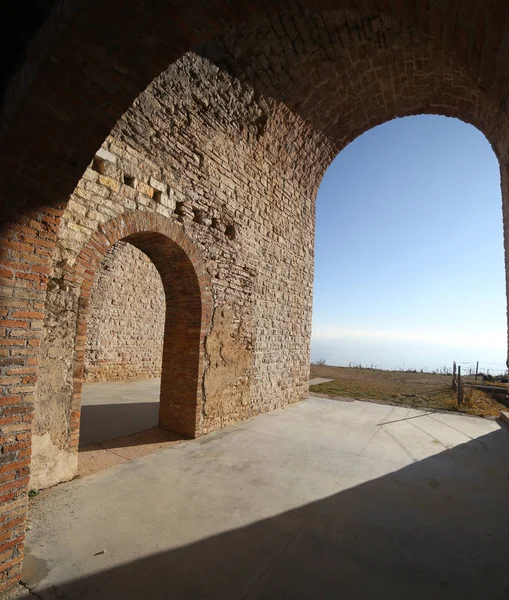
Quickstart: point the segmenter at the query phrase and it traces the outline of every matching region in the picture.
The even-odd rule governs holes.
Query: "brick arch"
[[[320,62],[314,64],[312,82],[319,87],[326,101],[316,102],[311,94],[306,92],[305,70],[301,69],[292,90],[293,95],[300,99],[299,112],[315,126],[321,121],[327,122],[327,136],[331,145],[330,160],[321,166],[325,169],[340,151],[356,138],[372,128],[396,118],[425,114],[440,115],[459,119],[478,129],[487,139],[501,164],[505,164],[509,157],[509,120],[506,114],[499,111],[496,104],[458,64],[454,57],[432,48],[411,48],[367,53],[333,63]],[[419,63],[419,70],[413,67]]]
[[[509,34],[509,3],[501,1],[481,0],[473,2],[414,0],[305,0],[299,2],[276,0],[258,2],[179,0],[169,3],[163,0],[126,3],[119,15],[117,0],[57,0],[55,12],[27,52],[25,64],[9,89],[3,105],[1,158],[3,202],[0,206],[0,217],[12,222],[13,212],[29,207],[46,210],[27,213],[4,235],[2,277],[10,295],[20,290],[18,302],[24,310],[12,303],[7,310],[5,337],[14,336],[24,344],[25,359],[8,350],[17,368],[1,367],[16,386],[16,395],[2,397],[11,432],[1,440],[13,466],[2,491],[4,502],[15,501],[3,510],[9,547],[16,547],[16,562],[4,577],[11,581],[18,577],[23,541],[23,522],[18,524],[17,503],[25,498],[30,457],[29,429],[33,411],[32,385],[37,377],[37,344],[44,307],[44,291],[65,198],[72,192],[90,160],[119,118],[153,79],[184,54],[227,32],[249,46],[253,40],[238,35],[241,25],[265,20],[269,14],[287,12],[290,16],[287,29],[276,22],[275,39],[267,37],[269,53],[260,52],[244,65],[258,74],[257,82],[274,79],[280,102],[288,103],[289,111],[300,110],[290,99],[300,91],[298,87],[283,89],[278,83],[286,71],[273,67],[279,36],[291,37],[289,49],[298,59],[306,38],[316,33],[294,21],[303,8],[310,11],[353,10],[362,24],[374,14],[384,22],[386,16],[419,33],[417,45],[436,48],[455,57],[454,69],[463,72],[462,80],[451,80],[450,87],[466,116],[470,103],[460,91],[478,89],[492,102],[485,110],[495,117],[506,116],[509,74],[505,49]],[[345,32],[333,28],[326,14],[315,23],[326,48],[336,42],[351,56],[351,45],[364,30],[347,18]],[[306,54],[304,84],[322,101],[337,93],[343,81],[338,77],[336,89],[327,88],[318,54]],[[310,136],[292,133],[289,127],[280,127],[281,150],[288,152],[288,178],[298,172],[293,166],[306,160]],[[362,101],[357,107],[359,112],[343,120],[365,117],[352,131],[359,132],[380,122],[380,116],[368,114],[379,107]],[[101,231],[88,249],[90,257],[109,248],[108,236]],[[507,174],[503,165],[502,177],[506,224],[509,220]],[[436,113],[453,109],[442,98],[436,101]],[[298,156],[293,141],[301,142],[304,151]],[[275,152],[274,164],[285,160],[284,154]],[[406,67],[418,72],[422,65],[414,62]],[[117,231],[118,236],[135,235],[134,231]],[[322,128],[327,129],[331,121],[322,116]],[[433,110],[422,103],[412,110]],[[385,110],[382,118],[401,115]],[[72,422],[77,429],[79,415],[76,411]],[[403,65],[393,63],[397,77]],[[317,162],[322,170],[325,161],[320,158]],[[331,156],[336,154],[338,143],[331,150]],[[81,324],[78,337],[86,333]],[[76,380],[77,395],[82,382]],[[86,262],[78,267],[87,271]],[[77,274],[69,271],[69,279]]]
[[[421,114],[439,114],[458,118],[475,126],[486,136],[501,160],[506,161],[509,133],[509,112],[494,88],[481,74],[473,52],[470,60],[448,38],[432,35],[430,30],[404,19],[395,11],[384,17],[376,13],[370,14],[357,10],[331,10],[322,13],[304,10],[295,14],[272,15],[265,20],[240,27],[207,43],[195,52],[213,62],[219,68],[251,86],[267,97],[275,99],[299,116],[330,143],[329,154],[324,169],[341,149],[363,132],[392,118]]]
[[[204,341],[210,325],[212,305],[210,279],[197,250],[182,229],[162,216],[152,213],[138,211],[121,215],[100,226],[78,255],[75,266],[68,269],[68,274],[75,278],[80,288],[79,307],[75,348],[74,379],[74,392],[71,418],[70,447],[76,448],[78,444],[82,385],[83,381],[86,333],[91,294],[95,275],[107,251],[118,241],[125,241],[135,246],[146,254],[155,265],[161,277],[166,296],[166,308],[160,398],[159,426],[191,438],[199,434],[202,400],[202,382],[204,367]]]
[[[119,17],[117,3],[112,0],[56,0],[53,12],[30,43],[20,39],[20,49],[13,61],[20,65],[7,90],[2,109],[3,152],[0,157],[6,174],[4,185],[9,202],[0,213],[0,219],[12,219],[12,207],[54,205],[73,190],[86,165],[119,118],[147,85],[172,63],[188,51],[200,47],[215,37],[250,23],[266,20],[268,16],[285,13],[300,14],[303,9],[313,13],[342,10],[355,12],[361,22],[369,22],[371,18],[392,19],[415,31],[456,55],[468,68],[471,75],[505,112],[509,80],[504,51],[508,41],[509,6],[503,2],[458,3],[446,0],[438,6],[426,0],[369,0],[308,0],[301,2],[282,0],[255,3],[237,0],[225,6],[220,0],[183,2],[178,0],[170,6],[161,0],[126,5]],[[319,22],[319,33],[327,42],[348,45],[340,31],[335,31],[325,14]],[[297,55],[310,31],[302,31],[290,20],[294,50]],[[261,55],[262,77],[272,79],[271,57]],[[356,25],[345,34],[353,39],[360,32]],[[112,36],[111,25],[114,21],[117,25]],[[275,35],[283,29],[280,23]],[[37,132],[36,143],[31,137]]]

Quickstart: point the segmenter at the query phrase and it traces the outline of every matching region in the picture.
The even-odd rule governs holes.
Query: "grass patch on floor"
[[[481,391],[466,387],[464,402],[459,406],[451,387],[452,379],[447,375],[398,371],[389,371],[374,369],[321,366],[312,366],[311,377],[332,377],[333,381],[309,387],[311,392],[333,398],[339,397],[387,403],[421,409],[441,410],[452,411],[487,417],[498,417],[501,410],[508,409]]]

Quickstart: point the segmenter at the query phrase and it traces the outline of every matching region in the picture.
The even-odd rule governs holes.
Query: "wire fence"
[[[462,404],[465,399],[465,385],[470,390],[474,388],[487,392],[494,398],[502,402],[507,405],[508,397],[508,390],[507,386],[499,386],[503,383],[508,384],[508,370],[507,365],[503,369],[501,364],[476,361],[474,369],[474,364],[469,362],[453,363],[452,374],[452,390],[457,396],[458,405]],[[483,381],[478,382],[478,379]]]
[[[507,375],[508,371],[507,365],[500,363],[493,363],[482,361],[463,361],[456,364],[461,367],[462,376],[488,375],[492,376]]]

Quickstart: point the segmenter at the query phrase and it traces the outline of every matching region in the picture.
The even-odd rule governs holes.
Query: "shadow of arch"
[[[128,242],[144,252],[152,261],[160,274],[166,298],[166,305],[159,414],[159,423],[161,427],[191,438],[199,435],[202,401],[202,381],[204,365],[204,339],[210,325],[211,297],[210,281],[204,265],[192,243],[179,227],[162,216],[149,213],[134,212],[121,215],[100,226],[79,254],[74,271],[71,266],[66,274],[73,280],[76,276],[80,284],[79,309],[75,350],[74,377],[74,391],[71,420],[71,446],[76,448],[79,438],[79,427],[83,379],[87,322],[90,305],[90,296],[96,271],[109,248],[119,241]]]

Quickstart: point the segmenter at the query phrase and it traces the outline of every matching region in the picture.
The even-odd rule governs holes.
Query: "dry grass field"
[[[390,371],[367,368],[342,367],[311,365],[311,377],[320,377],[333,379],[333,381],[309,387],[312,393],[329,397],[351,398],[398,405],[421,409],[447,410],[488,417],[498,417],[501,410],[507,410],[507,408],[483,392],[466,387],[464,402],[458,406],[457,399],[451,388],[452,379],[450,375],[400,371]]]

